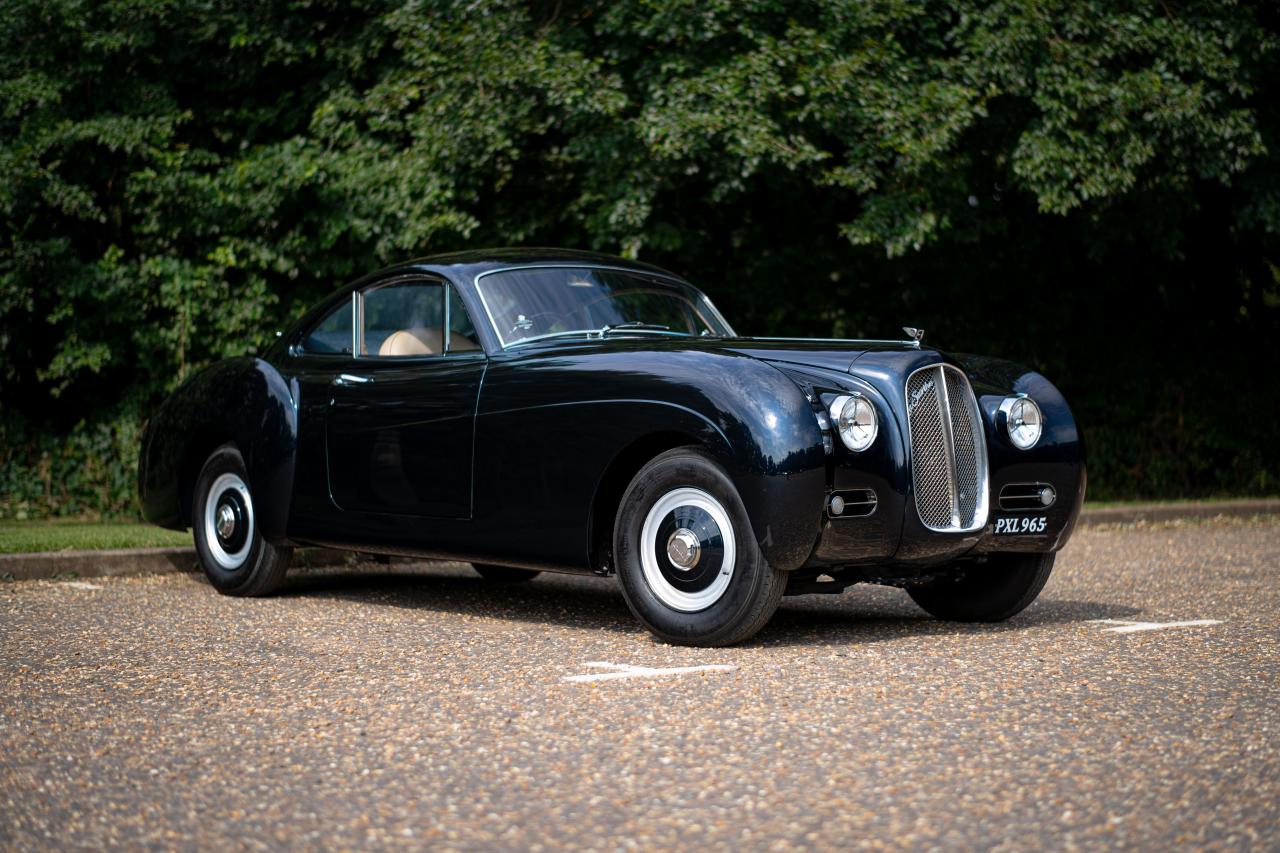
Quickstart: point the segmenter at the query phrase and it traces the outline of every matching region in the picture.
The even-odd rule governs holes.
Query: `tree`
[[[130,509],[129,465],[137,422],[166,391],[213,358],[254,350],[271,331],[317,297],[363,271],[404,257],[473,246],[538,243],[596,248],[658,261],[704,284],[744,330],[762,333],[886,335],[909,319],[943,347],[1013,355],[1045,369],[1062,384],[1089,430],[1095,493],[1111,495],[1274,491],[1280,460],[1264,428],[1277,413],[1275,362],[1280,191],[1276,167],[1277,14],[1269,4],[1193,2],[711,2],[191,2],[11,2],[0,8],[0,396],[4,399],[0,513]],[[1262,387],[1247,403],[1202,395],[1245,374]],[[85,457],[113,457],[80,487],[64,488]]]

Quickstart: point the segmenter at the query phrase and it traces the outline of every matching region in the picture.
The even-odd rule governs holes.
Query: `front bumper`
[[[938,532],[927,529],[916,512],[913,494],[891,489],[888,482],[850,472],[833,482],[833,492],[867,487],[876,491],[878,501],[875,511],[867,516],[824,517],[819,540],[807,567],[827,567],[881,565],[927,568],[968,557],[997,553],[1039,553],[1055,551],[1063,547],[1074,530],[1084,498],[1086,479],[1084,465],[1040,464],[1012,465],[991,474],[991,504],[985,525],[970,533]],[[1058,495],[1053,505],[1043,510],[1002,511],[997,498],[1005,484],[1028,482],[1049,483]],[[1032,524],[1000,525],[1000,519],[1036,519]],[[1003,533],[1006,526],[1015,526],[1019,532]]]

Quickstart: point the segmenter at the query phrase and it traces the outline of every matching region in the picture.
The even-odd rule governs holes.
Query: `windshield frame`
[[[737,337],[736,332],[705,293],[695,286],[675,276],[660,272],[606,264],[576,262],[556,262],[509,266],[485,271],[476,275],[473,280],[473,288],[484,310],[485,321],[502,351],[527,344],[556,339],[571,339],[580,334],[582,340],[588,340],[600,335],[601,329],[566,330],[507,342],[499,331],[481,284],[482,279],[492,275],[538,269],[587,269],[623,273],[640,278],[649,277],[687,289],[696,297],[697,308],[703,311],[723,328],[727,337]],[[696,337],[681,333],[637,328],[610,330],[608,337],[621,337],[634,334],[684,338]]]

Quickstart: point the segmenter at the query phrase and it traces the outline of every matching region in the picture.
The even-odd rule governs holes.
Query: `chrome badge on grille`
[[[934,380],[931,378],[925,381],[919,388],[909,394],[909,409],[914,409],[925,395],[932,392],[934,388]]]

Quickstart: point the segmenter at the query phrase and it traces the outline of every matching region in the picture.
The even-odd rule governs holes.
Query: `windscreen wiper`
[[[624,330],[657,331],[664,332],[670,331],[670,327],[666,325],[648,323],[637,321],[631,321],[614,324],[608,324],[602,327],[599,331],[599,336],[603,338],[613,331]]]
[[[603,338],[613,331],[628,331],[632,330],[662,332],[680,335],[684,333],[671,333],[669,326],[636,322],[628,322],[607,325],[597,330],[586,329],[566,330],[557,331],[519,339],[503,345],[503,349],[556,338],[566,337],[583,336],[589,339],[593,337]]]
[[[507,348],[523,344],[542,341],[555,338],[581,336],[589,338],[596,332],[589,329],[577,329],[573,330],[563,330],[517,339],[509,343],[503,344],[504,348]]]

